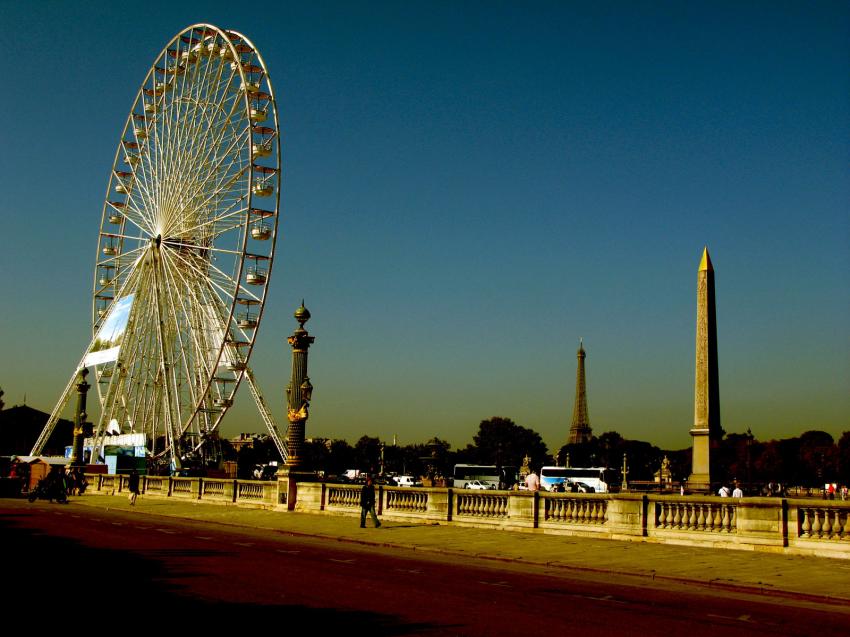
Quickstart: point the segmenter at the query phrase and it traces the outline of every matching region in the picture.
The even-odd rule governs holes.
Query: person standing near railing
[[[528,491],[539,491],[540,487],[540,481],[535,471],[532,470],[526,477],[525,480]]]
[[[373,481],[370,475],[361,490],[360,501],[361,510],[360,523],[360,528],[365,528],[366,515],[370,513],[375,528],[379,528],[382,524],[378,521],[375,509],[375,491]]]
[[[130,493],[128,498],[131,505],[135,505],[136,500],[139,493],[140,477],[138,471],[134,468],[129,475],[128,484],[128,489]]]

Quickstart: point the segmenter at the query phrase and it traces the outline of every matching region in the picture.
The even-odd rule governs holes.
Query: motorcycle
[[[34,502],[38,499],[45,499],[51,502],[55,500],[59,503],[67,503],[68,499],[64,488],[57,485],[52,481],[43,478],[38,483],[34,489],[29,493],[28,498],[29,502]]]

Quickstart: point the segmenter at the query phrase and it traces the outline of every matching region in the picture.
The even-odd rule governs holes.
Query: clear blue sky
[[[90,338],[90,294],[101,208],[116,145],[136,92],[155,56],[177,31],[199,21],[239,30],[253,40],[266,60],[279,100],[284,150],[281,232],[266,314],[251,364],[279,422],[290,363],[286,337],[295,326],[292,313],[303,296],[313,315],[310,376],[316,389],[307,434],[354,439],[365,433],[412,443],[436,435],[460,446],[470,440],[482,418],[503,415],[540,432],[551,448],[564,443],[572,414],[577,340],[585,338],[590,420],[596,434],[611,429],[667,447],[686,447],[693,418],[693,369],[697,265],[707,244],[716,270],[722,422],[727,431],[751,430],[763,440],[820,427],[836,435],[850,427],[850,178],[850,6],[845,2],[585,2],[273,3],[23,3],[0,0],[4,64],[0,122],[0,267],[3,304],[0,379],[7,405],[23,401],[49,412]],[[245,389],[222,427],[224,435],[263,429]]]

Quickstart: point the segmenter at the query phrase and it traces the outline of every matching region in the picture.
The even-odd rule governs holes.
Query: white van
[[[394,479],[397,486],[402,487],[410,487],[421,486],[421,484],[412,477],[414,476],[396,476]]]

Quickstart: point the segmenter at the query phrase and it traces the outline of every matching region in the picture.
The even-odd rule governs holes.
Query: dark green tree
[[[374,474],[379,472],[380,462],[381,442],[379,438],[366,436],[364,434],[357,442],[354,447],[354,459],[355,467],[361,471]]]
[[[850,431],[844,431],[837,445],[837,470],[839,482],[844,485],[850,485]]]
[[[516,424],[510,419],[502,417],[493,417],[480,423],[478,432],[474,437],[475,461],[482,464],[520,467],[526,454],[531,458],[531,464],[535,469],[551,462],[546,445],[539,434],[535,431]]]

